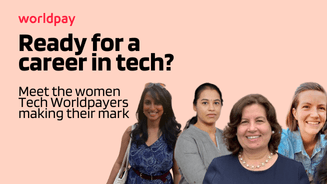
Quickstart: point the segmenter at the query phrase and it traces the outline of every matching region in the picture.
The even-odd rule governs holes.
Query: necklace
[[[266,162],[267,164],[272,157],[273,155],[273,153],[268,154],[267,159],[266,158],[265,162],[263,162],[260,164],[256,166],[247,164],[246,162],[242,157],[242,152],[239,153],[239,158],[240,162],[246,166],[247,168],[256,169],[254,168],[259,169],[261,167],[265,166]]]

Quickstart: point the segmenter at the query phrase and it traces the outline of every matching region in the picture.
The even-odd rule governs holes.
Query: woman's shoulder
[[[176,143],[176,147],[178,147],[182,145],[185,145],[187,143],[191,143],[193,144],[195,138],[193,138],[197,135],[191,130],[190,131],[190,126],[188,129],[184,130],[183,131],[178,137]]]
[[[132,127],[133,125],[129,126],[128,126],[125,131],[124,134],[125,135],[130,135],[132,130]]]
[[[220,156],[213,159],[214,160],[210,163],[212,164],[219,165],[221,164],[222,165],[229,164],[229,165],[233,163],[233,161],[237,160],[238,162],[238,160],[237,156],[230,154],[228,155]]]
[[[320,133],[319,132],[320,139],[321,147],[323,147],[327,149],[327,138],[326,140],[327,136],[327,135]]]
[[[286,137],[286,138],[292,135],[294,133],[288,128],[286,129],[282,129],[281,135],[283,136],[281,137]]]
[[[302,141],[300,133],[298,130],[294,131],[292,131],[288,129],[284,130],[283,131],[281,137],[280,143],[278,147],[278,152],[283,155],[289,158],[294,159],[294,154],[302,150]]]
[[[123,135],[123,136],[128,137],[132,136],[131,135],[131,132],[137,127],[137,123],[134,124],[129,126],[128,126],[125,131]]]
[[[279,144],[283,144],[290,143],[292,145],[296,145],[298,146],[299,144],[302,145],[302,140],[301,135],[299,130],[292,131],[289,129],[284,129],[282,130],[281,139],[281,143]]]
[[[202,132],[199,131],[199,129],[192,125],[191,125],[180,134],[179,138],[184,138],[195,137],[200,136],[198,135]]]
[[[188,128],[181,133],[177,140],[175,150],[177,150],[177,152],[180,150],[190,150],[194,149],[198,150],[198,144],[204,144],[202,143],[208,141],[208,135],[206,135],[202,132],[205,132],[192,125],[191,124]],[[205,151],[204,149],[203,151]]]
[[[277,153],[278,155],[278,163],[284,165],[282,166],[286,168],[293,167],[303,167],[302,163],[299,162],[293,159],[287,157],[279,153]]]
[[[230,154],[228,155],[222,156],[214,158],[208,168],[207,172],[210,173],[214,173],[218,172],[222,174],[222,173],[231,172],[235,171],[236,168],[238,168],[238,157],[234,155]]]
[[[302,163],[290,158],[284,156],[278,153],[278,158],[277,163],[274,163],[277,165],[276,168],[280,174],[281,172],[283,176],[285,174],[283,173],[288,173],[288,176],[292,177],[294,180],[295,178],[302,182],[299,183],[309,183],[309,180],[306,172],[304,167]]]
[[[284,146],[288,145],[289,142],[293,139],[294,139],[294,132],[290,131],[290,129],[286,128],[288,129],[283,129],[281,135],[281,139],[280,144],[279,146],[283,145]]]
[[[136,122],[135,124],[128,126],[126,130],[125,129],[125,133],[129,133],[130,134],[132,130],[134,130],[136,128],[137,124]]]
[[[131,138],[132,127],[133,125],[129,126],[128,126],[124,132],[122,136],[122,140],[121,140],[123,145],[128,145],[129,142]]]
[[[203,183],[208,184],[223,182],[221,183],[227,183],[227,181],[230,181],[229,178],[234,176],[231,175],[235,174],[235,169],[238,170],[237,168],[238,168],[236,164],[238,161],[238,160],[237,156],[231,155],[232,154],[228,155],[227,155],[214,158],[209,166],[204,179]]]
[[[223,130],[222,130],[218,128],[216,128],[216,133],[223,135],[221,134],[223,134]]]

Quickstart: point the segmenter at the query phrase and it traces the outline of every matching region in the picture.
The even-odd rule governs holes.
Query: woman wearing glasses
[[[173,154],[176,141],[179,133],[181,125],[175,120],[175,116],[171,104],[172,99],[170,94],[162,83],[147,83],[143,91],[137,110],[137,117],[138,121],[134,130],[133,131],[131,126],[127,128],[123,136],[119,155],[113,167],[107,183],[112,184],[121,166],[125,152],[129,143],[130,137],[132,137],[132,141],[130,149],[129,162],[131,167],[128,172],[128,177],[126,183],[178,183],[180,179],[180,175]],[[170,172],[171,168],[173,172],[173,178]]]

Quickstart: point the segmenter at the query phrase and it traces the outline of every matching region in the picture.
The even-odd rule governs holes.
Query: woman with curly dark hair
[[[119,155],[113,167],[107,183],[112,184],[121,166],[125,152],[129,143],[130,137],[132,137],[132,141],[130,149],[129,162],[131,167],[128,172],[128,177],[126,183],[171,183],[178,183],[180,179],[178,168],[173,156],[175,144],[179,133],[181,125],[176,121],[172,106],[172,99],[170,94],[162,83],[147,83],[141,97],[136,114],[138,121],[134,130],[132,132],[132,126],[127,128],[123,136]],[[171,168],[173,171],[173,178],[170,172]]]
[[[216,158],[213,160],[208,169],[203,184],[210,184],[215,183],[224,184],[240,183],[245,184],[296,184],[310,184],[302,164],[277,153],[277,151],[281,136],[281,126],[278,124],[275,110],[271,103],[263,96],[259,94],[250,94],[240,99],[233,107],[230,114],[230,121],[224,131],[223,135],[227,148],[233,154]]]

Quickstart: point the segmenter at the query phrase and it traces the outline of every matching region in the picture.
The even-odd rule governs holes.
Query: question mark
[[[170,64],[171,66],[171,62],[174,60],[174,56],[171,54],[165,54],[165,58],[167,58],[168,56],[169,60],[167,62],[167,71],[170,71],[171,69]]]

